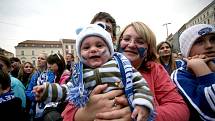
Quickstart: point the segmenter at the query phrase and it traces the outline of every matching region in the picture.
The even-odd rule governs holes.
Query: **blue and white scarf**
[[[54,83],[56,77],[54,73],[51,71],[47,70],[39,74],[39,76],[36,83],[38,84],[36,85],[41,85],[46,82]],[[37,118],[42,116],[44,111],[45,107],[47,104],[45,104],[42,102],[38,103],[36,103],[36,107],[35,116]]]

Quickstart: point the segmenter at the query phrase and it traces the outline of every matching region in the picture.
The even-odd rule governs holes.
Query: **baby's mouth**
[[[95,59],[100,58],[100,56],[96,55],[95,56],[91,56],[90,59]]]

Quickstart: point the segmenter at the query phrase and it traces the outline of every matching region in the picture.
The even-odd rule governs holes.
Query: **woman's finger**
[[[115,103],[123,106],[128,106],[128,100],[123,96],[119,97],[115,97]]]
[[[130,109],[128,106],[122,109],[116,110],[113,111],[100,113],[96,114],[96,118],[99,119],[104,119],[108,120],[115,119],[119,119],[127,115],[128,116],[130,117],[131,114]]]
[[[107,97],[109,99],[115,99],[115,97],[120,96],[124,93],[123,92],[122,90],[113,90],[104,94],[104,97]]]
[[[94,95],[102,93],[107,87],[109,85],[105,84],[103,85],[99,85],[95,87],[91,93],[91,95]]]

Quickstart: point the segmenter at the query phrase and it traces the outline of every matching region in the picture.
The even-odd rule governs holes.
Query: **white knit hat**
[[[215,33],[215,27],[211,25],[207,24],[199,24],[195,25],[187,29],[181,34],[179,38],[180,48],[181,52],[184,57],[188,57],[190,52],[190,50],[195,41],[200,37],[204,35],[210,34],[211,33]]]
[[[77,35],[76,44],[77,56],[79,57],[80,61],[84,62],[84,60],[82,56],[81,57],[81,53],[80,51],[81,45],[83,41],[86,37],[92,36],[96,36],[100,37],[104,40],[107,45],[109,49],[111,57],[114,54],[114,50],[111,36],[107,31],[100,26],[96,24],[90,24],[86,26],[80,31],[81,32]]]

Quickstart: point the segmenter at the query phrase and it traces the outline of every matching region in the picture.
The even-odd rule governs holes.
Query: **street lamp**
[[[172,24],[170,23],[166,23],[162,25],[165,26],[166,26],[167,36],[168,39],[168,24]]]

